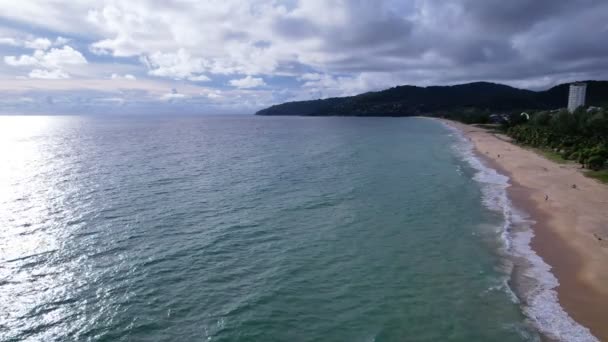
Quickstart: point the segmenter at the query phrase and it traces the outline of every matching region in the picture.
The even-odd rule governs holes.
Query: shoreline
[[[523,282],[541,282],[537,277],[543,273],[554,279],[555,285],[541,293],[535,294],[536,298],[518,295],[524,302],[528,299],[555,301],[554,311],[565,311],[560,318],[560,312],[540,313],[529,308],[524,310],[529,318],[534,318],[557,331],[539,331],[550,340],[560,340],[560,331],[569,331],[577,325],[584,331],[586,327],[599,340],[608,341],[608,325],[605,318],[608,314],[608,187],[585,176],[572,165],[559,165],[531,151],[518,146],[482,128],[440,119],[445,124],[456,129],[469,140],[477,157],[488,166],[509,178],[508,197],[516,209],[523,209],[533,221],[530,225],[530,237],[516,237],[521,233],[509,232],[516,239],[523,239],[526,248],[540,260],[536,266],[528,256],[512,255],[516,258],[525,258],[528,265],[514,270],[513,282],[516,288],[521,287]],[[577,340],[586,341],[591,337],[576,333]],[[577,189],[572,189],[571,184],[577,184]],[[545,200],[545,195],[549,195],[549,200]]]

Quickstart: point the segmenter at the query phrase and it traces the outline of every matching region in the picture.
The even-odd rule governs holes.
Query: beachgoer
[[[548,195],[545,195],[545,201],[549,200],[548,199]]]

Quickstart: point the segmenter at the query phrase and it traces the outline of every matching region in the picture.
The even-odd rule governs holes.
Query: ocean
[[[0,341],[523,341],[538,341],[540,330],[562,329],[584,334],[561,310],[550,288],[543,288],[542,278],[555,281],[540,259],[528,258],[528,277],[538,279],[529,295],[517,294],[511,276],[514,260],[526,257],[530,233],[518,225],[505,191],[509,179],[488,168],[472,154],[470,145],[461,135],[436,121],[419,118],[341,118],[222,116],[143,116],[125,117],[49,116],[45,117],[0,117]]]

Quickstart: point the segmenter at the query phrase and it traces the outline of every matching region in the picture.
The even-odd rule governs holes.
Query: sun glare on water
[[[51,213],[56,211],[61,200],[61,191],[54,187],[55,180],[51,178],[53,165],[51,142],[49,136],[58,118],[38,116],[16,117],[0,117],[0,228],[0,281],[3,285],[0,294],[0,326],[14,326],[16,320],[39,311],[41,303],[46,303],[54,297],[56,291],[67,290],[65,286],[69,281],[70,274],[48,264],[49,256],[61,248],[62,241],[61,234],[62,229],[50,220]],[[42,320],[49,323],[55,321],[60,312],[54,311],[42,316]],[[0,341],[3,335],[0,328]],[[40,291],[46,288],[50,291]]]

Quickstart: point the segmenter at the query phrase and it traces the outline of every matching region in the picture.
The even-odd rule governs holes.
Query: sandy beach
[[[560,284],[557,290],[560,304],[574,320],[590,329],[593,334],[602,341],[608,341],[608,187],[593,179],[585,177],[576,164],[558,164],[543,157],[532,151],[510,143],[508,137],[492,133],[484,129],[450,121],[443,121],[459,129],[471,140],[478,154],[500,172],[510,177],[512,186],[507,190],[514,205],[529,214],[536,223],[533,227],[535,236],[530,245],[551,267]]]

